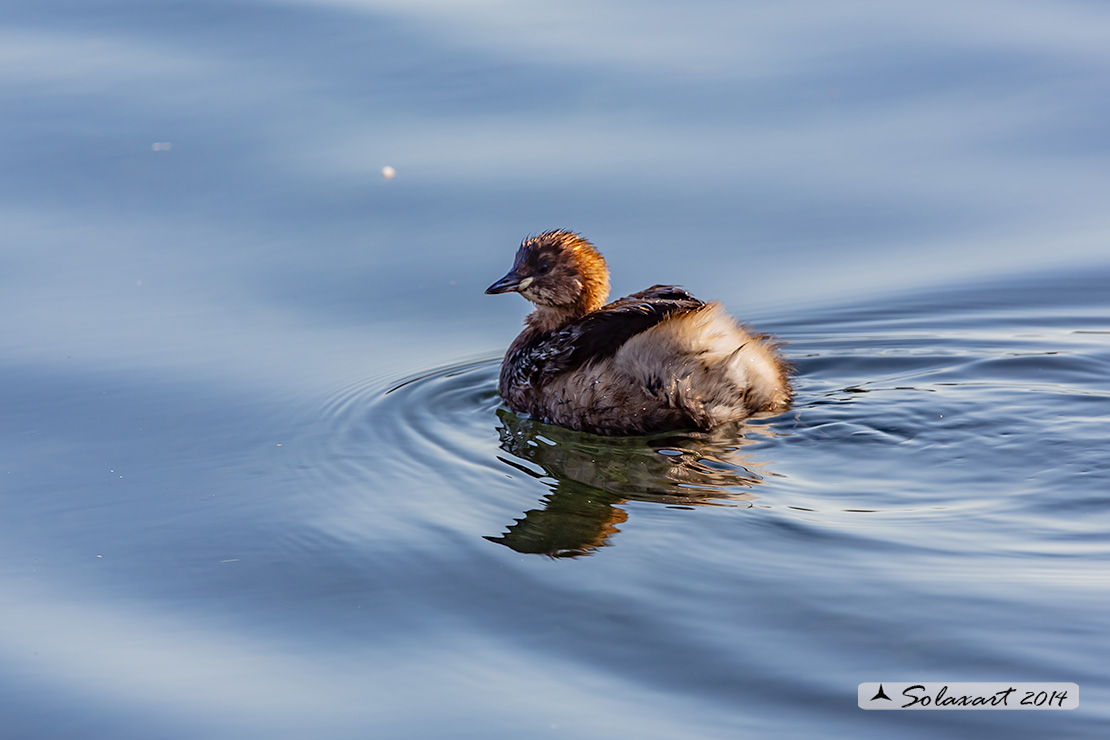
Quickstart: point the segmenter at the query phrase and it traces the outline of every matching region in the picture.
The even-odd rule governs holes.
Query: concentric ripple
[[[393,453],[383,457],[410,465],[447,464],[453,468],[474,458],[470,453],[474,440],[484,434],[482,420],[488,418],[500,402],[496,390],[497,364],[496,360],[480,360],[453,364],[384,385],[377,383],[360,383],[344,389],[332,397],[322,410],[336,434],[334,441],[337,447],[356,453],[384,445]]]
[[[325,400],[318,413],[322,429],[304,466],[314,471],[316,483],[364,499],[368,490],[395,490],[399,494],[373,516],[397,516],[401,512],[454,530],[495,511],[517,510],[540,499],[543,508],[524,512],[523,516],[501,537],[486,537],[521,550],[556,555],[581,554],[603,543],[626,514],[619,506],[630,499],[676,506],[709,505],[750,505],[751,489],[764,480],[763,465],[744,450],[756,440],[773,433],[762,427],[727,426],[708,433],[695,432],[631,438],[611,438],[579,433],[513,414],[502,406],[496,388],[499,359],[485,359],[454,364],[389,383],[368,379],[341,389]],[[465,494],[463,511],[452,492]],[[354,508],[369,516],[365,500]],[[346,526],[329,518],[328,527]]]
[[[609,438],[576,432],[516,415],[502,407],[496,388],[499,360],[480,360],[451,365],[384,385],[377,381],[364,381],[343,389],[328,399],[321,410],[329,425],[328,454],[345,450],[351,458],[360,454],[380,472],[381,458],[366,452],[388,446],[393,453],[384,457],[410,470],[421,467],[447,469],[455,479],[461,467],[476,465],[489,468],[496,459],[503,464],[491,466],[501,473],[517,470],[535,478],[574,479],[610,493],[669,503],[686,503],[709,496],[728,497],[728,486],[749,487],[762,479],[758,474],[728,457],[746,443],[739,427],[725,427],[710,433],[693,432],[630,438]],[[482,440],[495,440],[499,453],[489,460],[481,460]]]
[[[1100,510],[1108,500],[1091,481],[1110,478],[1098,450],[1110,433],[1110,354],[1102,282],[1092,276],[1050,295],[1043,286],[1003,285],[993,289],[958,290],[889,302],[885,307],[859,306],[796,319],[778,331],[790,339],[789,353],[798,370],[799,395],[789,422],[780,423],[766,453],[784,476],[765,499],[807,514],[807,525],[824,532],[831,528],[873,541],[869,547],[894,548],[910,546],[944,555],[993,537],[990,547],[1009,552],[1023,552],[1031,532],[1061,544],[1060,554],[1075,554],[1077,534],[1102,527],[1087,518],[1060,517],[1061,508]],[[1110,551],[1089,541],[1084,545],[1085,554],[1102,557]]]
[[[946,546],[936,535],[938,521],[954,533],[977,516],[1035,520],[1047,491],[1057,490],[1070,475],[1103,474],[1089,450],[1110,434],[1109,350],[1105,341],[1107,318],[1088,311],[1079,293],[1071,309],[1049,315],[1030,306],[957,294],[945,297],[943,310],[907,301],[888,310],[850,308],[767,327],[789,342],[787,354],[798,370],[796,403],[787,413],[705,432],[615,439],[579,433],[515,415],[501,405],[496,389],[498,358],[486,358],[453,364],[390,382],[368,380],[337,390],[316,412],[321,430],[307,467],[316,471],[319,483],[341,492],[362,517],[394,517],[398,527],[428,527],[473,539],[479,535],[521,551],[577,556],[609,543],[633,500],[677,507],[713,505],[753,507],[793,526],[851,528],[858,536],[937,549]],[[1017,468],[1025,475],[997,475]]]

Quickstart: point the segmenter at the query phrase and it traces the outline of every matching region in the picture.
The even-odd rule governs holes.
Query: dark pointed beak
[[[515,291],[519,289],[522,277],[514,271],[511,271],[503,277],[495,282],[486,289],[485,294],[497,294]]]

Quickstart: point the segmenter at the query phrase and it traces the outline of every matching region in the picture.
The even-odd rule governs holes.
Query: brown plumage
[[[758,412],[786,410],[791,399],[788,368],[767,336],[748,333],[716,303],[703,303],[679,287],[657,285],[606,305],[610,278],[605,261],[589,241],[569,231],[551,231],[526,239],[518,249],[511,271],[487,289],[487,293],[518,292],[537,306],[525,320],[525,328],[508,349],[501,366],[499,392],[511,410],[574,429],[608,435],[630,435],[682,429],[705,429]]]

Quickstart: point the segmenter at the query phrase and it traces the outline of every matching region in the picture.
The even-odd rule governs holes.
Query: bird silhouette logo
[[[880,684],[878,691],[871,699],[871,701],[882,699],[889,701],[893,701],[890,697],[886,695],[882,684]]]

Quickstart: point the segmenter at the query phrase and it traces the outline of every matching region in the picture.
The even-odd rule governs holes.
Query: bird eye
[[[550,269],[550,265],[545,262],[539,264],[537,271],[541,274],[546,274]]]

